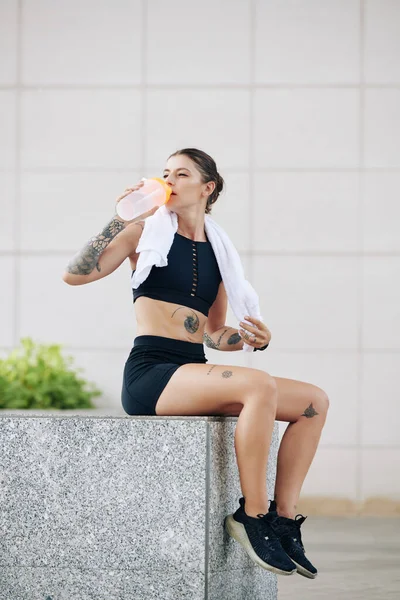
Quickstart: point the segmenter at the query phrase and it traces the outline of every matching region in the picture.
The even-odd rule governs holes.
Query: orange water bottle
[[[144,184],[139,190],[136,190],[126,196],[119,201],[116,207],[116,211],[119,217],[125,221],[131,221],[150,211],[155,207],[159,207],[165,204],[169,201],[171,195],[172,189],[167,185],[165,181],[159,178],[143,178]]]

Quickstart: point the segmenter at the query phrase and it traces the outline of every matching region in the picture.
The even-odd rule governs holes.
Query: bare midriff
[[[203,343],[204,330],[208,317],[199,311],[183,305],[162,301],[144,296],[140,296],[134,303],[137,326],[136,336],[145,335],[149,335],[160,336],[195,343]],[[132,270],[136,269],[136,265],[138,256],[130,257],[130,261]]]

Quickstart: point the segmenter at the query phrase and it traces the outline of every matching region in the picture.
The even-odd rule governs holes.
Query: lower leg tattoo
[[[300,416],[304,416],[307,418],[311,418],[319,414],[314,408],[312,403],[305,409],[304,413]]]

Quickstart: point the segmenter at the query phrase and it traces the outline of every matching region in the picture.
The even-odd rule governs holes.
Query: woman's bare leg
[[[269,452],[276,414],[277,398],[277,388],[273,378],[271,376],[262,394],[257,395],[247,398],[239,414],[235,432],[235,449],[242,493],[245,499],[245,511],[248,516],[256,517],[258,513],[264,514],[268,512],[268,498],[266,484],[267,467]]]
[[[277,472],[275,488],[275,499],[279,515],[294,519],[296,512],[297,504],[302,486],[317,449],[323,427],[325,423],[329,402],[327,395],[323,390],[311,384],[289,379],[274,377],[278,391],[278,399],[276,420],[290,422],[282,439],[278,453]]]
[[[180,367],[173,375],[164,389],[157,403],[155,411],[157,415],[231,415],[238,416],[235,431],[235,448],[242,494],[245,499],[245,512],[250,516],[268,512],[267,482],[267,466],[269,451],[276,414],[278,393],[275,378],[264,371],[243,367],[203,364],[187,364]]]

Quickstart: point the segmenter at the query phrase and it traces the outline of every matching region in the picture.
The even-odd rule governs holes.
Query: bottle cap
[[[164,180],[160,178],[155,177],[149,179],[155,180],[162,184],[162,185],[164,188],[166,195],[166,199],[165,203],[167,203],[169,201],[172,191],[172,189],[168,186]]]

